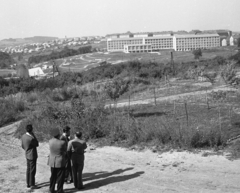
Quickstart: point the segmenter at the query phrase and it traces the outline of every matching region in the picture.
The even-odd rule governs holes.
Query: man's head
[[[63,134],[64,132],[66,136],[70,136],[70,129],[72,129],[68,126],[66,126],[63,130]]]
[[[31,124],[27,124],[29,125],[26,125],[26,131],[29,133],[31,133],[33,129],[32,125]]]
[[[50,132],[50,134],[53,136],[51,137],[59,138],[60,134],[59,129],[55,128],[53,128]]]
[[[76,138],[80,139],[82,136],[82,132],[79,131],[75,133]]]

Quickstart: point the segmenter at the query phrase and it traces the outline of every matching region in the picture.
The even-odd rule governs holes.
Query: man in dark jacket
[[[57,193],[63,193],[64,177],[65,173],[66,155],[67,146],[65,141],[59,139],[60,135],[60,133],[58,129],[52,129],[51,131],[51,135],[54,137],[49,141],[50,153],[48,163],[48,164],[51,168],[51,172],[50,183],[49,191],[50,193],[54,193],[55,191],[55,187],[56,183],[58,184],[57,187]]]
[[[79,189],[83,189],[82,174],[83,169],[84,165],[84,158],[85,160],[84,153],[86,151],[84,151],[87,147],[86,142],[80,138],[82,138],[82,134],[81,132],[77,132],[75,133],[75,137],[73,140],[69,141],[67,151],[68,154],[71,158],[72,167],[73,175],[73,179],[75,188]]]
[[[35,136],[33,132],[33,128],[31,124],[30,124],[26,126],[26,133],[22,136],[21,140],[22,144],[22,147],[25,151],[25,155],[27,162],[27,166],[26,177],[27,187],[32,189],[36,189],[35,183],[36,167],[38,155],[37,152],[37,148],[39,145],[38,141]]]
[[[65,182],[70,183],[74,182],[73,181],[72,172],[71,165],[70,156],[69,158],[67,154],[66,156],[66,160],[65,173]],[[60,137],[60,140],[62,140],[66,142],[67,145],[70,139],[70,129],[72,129],[68,126],[67,126],[63,129],[63,133]]]

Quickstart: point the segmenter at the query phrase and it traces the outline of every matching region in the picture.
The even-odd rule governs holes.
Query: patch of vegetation
[[[1,127],[7,124],[15,121],[19,119],[21,115],[19,114],[25,110],[25,105],[23,101],[21,100],[4,99],[0,99],[0,110],[1,114],[0,119],[0,127]]]
[[[57,59],[63,58],[71,56],[79,55],[80,54],[91,53],[92,51],[92,47],[90,46],[83,46],[85,47],[81,47],[76,50],[74,49],[70,49],[67,47],[61,51],[52,51],[50,54],[46,55],[34,55],[29,57],[28,60],[28,64],[44,62]]]
[[[10,55],[4,52],[1,52],[0,50],[0,69],[9,68],[11,64],[15,63],[14,62],[14,61]]]

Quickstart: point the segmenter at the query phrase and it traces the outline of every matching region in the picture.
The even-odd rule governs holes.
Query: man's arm
[[[85,141],[83,145],[84,151],[87,147],[87,145]]]
[[[69,158],[71,157],[72,149],[72,142],[70,141],[67,146],[67,154]]]
[[[21,145],[22,149],[26,150],[25,149],[23,141],[23,136],[21,140]]]
[[[38,147],[39,145],[39,143],[36,137],[33,132],[29,133],[33,136],[32,144],[34,147]]]

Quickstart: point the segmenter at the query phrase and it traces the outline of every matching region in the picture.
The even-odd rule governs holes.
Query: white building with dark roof
[[[149,37],[143,37],[121,38],[109,38],[107,41],[107,48],[108,52],[114,52],[123,51],[127,53],[132,52],[147,52],[165,50],[172,49],[176,51],[189,51],[197,49],[205,49],[209,48],[218,47],[220,46],[220,36],[217,34],[186,34],[178,35],[180,34],[177,34],[173,35],[164,35]]]

